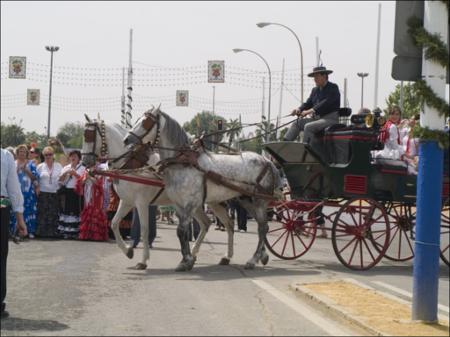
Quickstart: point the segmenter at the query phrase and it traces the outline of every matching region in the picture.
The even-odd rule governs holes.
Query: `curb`
[[[385,333],[370,326],[358,318],[348,311],[343,308],[336,305],[331,301],[325,297],[310,290],[297,283],[294,283],[289,286],[295,293],[298,296],[306,300],[315,307],[322,311],[323,311],[344,323],[350,324],[353,328],[355,327],[365,333],[372,336],[391,336]]]

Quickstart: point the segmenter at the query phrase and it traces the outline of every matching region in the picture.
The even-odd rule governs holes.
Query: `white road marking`
[[[370,281],[373,283],[385,288],[402,295],[411,299],[413,298],[412,293],[388,284],[381,281]],[[441,304],[438,304],[438,306],[439,310],[449,313],[449,307],[445,306]]]
[[[272,286],[266,282],[259,280],[252,280],[255,284],[261,288],[269,293],[283,303],[310,321],[315,325],[320,327],[323,330],[332,336],[347,336],[352,335],[347,331],[342,330],[342,328],[328,320],[325,319],[320,315],[307,306],[303,304],[299,301],[291,298],[282,292]]]

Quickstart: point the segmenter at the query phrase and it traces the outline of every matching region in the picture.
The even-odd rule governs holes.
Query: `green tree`
[[[25,143],[25,134],[24,129],[21,125],[21,120],[18,125],[15,122],[15,117],[10,125],[4,124],[2,121],[1,124],[0,139],[2,148],[5,148],[9,146],[13,146],[14,147],[21,144]]]
[[[420,112],[422,108],[423,104],[423,99],[418,93],[414,86],[414,82],[403,84],[403,99],[402,118],[408,118]],[[400,106],[400,84],[397,84],[394,91],[390,94],[386,100],[387,110],[388,112],[391,107],[395,105]]]
[[[58,131],[56,138],[66,147],[73,148],[81,148],[83,141],[84,127],[82,123],[78,122],[75,123],[69,122],[63,125]]]
[[[47,147],[47,136],[44,134],[38,134],[37,132],[33,131],[29,132],[28,131],[25,135],[25,140],[26,144],[31,144],[35,143],[37,147],[41,149],[42,150],[46,145]]]
[[[229,131],[227,133],[228,138],[229,136],[228,145],[230,147],[231,147],[234,139],[237,138],[242,130],[242,127],[239,121],[239,119],[230,119],[226,126]]]
[[[184,130],[192,135],[199,137],[203,134],[211,134],[217,132],[218,125],[217,121],[221,118],[224,122],[224,128],[226,128],[226,119],[220,116],[214,115],[208,111],[203,111],[197,114],[191,121],[187,122],[182,126]],[[210,142],[220,142],[224,134],[219,134],[205,138],[205,145],[210,151],[213,147],[213,144]]]

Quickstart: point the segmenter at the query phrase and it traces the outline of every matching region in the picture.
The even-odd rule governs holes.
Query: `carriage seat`
[[[407,163],[405,161],[399,160],[395,160],[387,158],[377,158],[371,163],[376,166],[378,170],[382,173],[390,174],[407,175],[408,173]]]

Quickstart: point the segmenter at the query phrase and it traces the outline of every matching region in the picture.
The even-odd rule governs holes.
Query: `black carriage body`
[[[343,129],[327,132],[323,137],[323,152],[320,156],[307,145],[296,142],[276,142],[265,144],[266,149],[281,165],[291,188],[292,197],[296,199],[317,199],[315,200],[361,197],[367,196],[379,201],[392,201],[414,203],[416,196],[416,175],[407,175],[407,168],[386,163],[380,164],[372,164],[370,152],[376,142],[376,133],[370,129],[352,128],[343,128]]]

